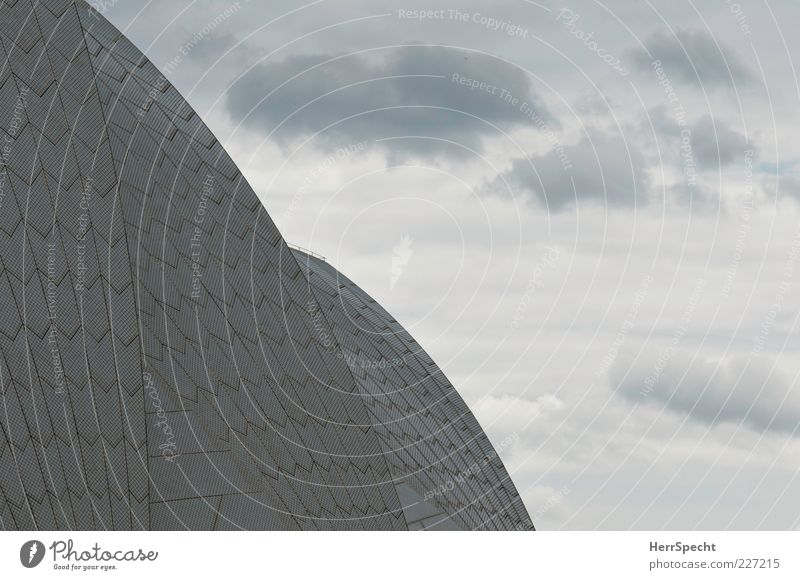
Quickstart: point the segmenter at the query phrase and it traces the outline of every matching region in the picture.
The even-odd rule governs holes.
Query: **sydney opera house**
[[[126,38],[86,2],[73,0],[6,0],[0,4],[0,528],[7,530],[332,530],[533,530],[533,525],[505,467],[468,407],[442,372],[397,321],[359,287],[325,261],[288,246],[256,195],[213,134],[165,77]]]

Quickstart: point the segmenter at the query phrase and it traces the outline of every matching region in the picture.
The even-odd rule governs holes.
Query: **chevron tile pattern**
[[[409,336],[353,284],[347,288],[348,308],[341,307],[326,264],[295,258],[255,194],[217,140],[165,77],[118,31],[85,2],[72,0],[5,0],[0,3],[0,509],[0,528],[9,530],[114,529],[176,529],[395,530],[423,527],[409,519],[409,494],[423,494],[481,461],[486,465],[452,493],[423,502],[459,529],[513,529],[533,527],[507,473],[460,397]],[[341,351],[381,356],[412,353],[402,372],[356,372]],[[369,333],[351,323],[349,307],[365,319]]]
[[[412,489],[433,507],[432,513],[444,514],[462,529],[533,529],[532,522],[503,464],[473,415],[452,385],[428,355],[405,329],[373,299],[348,278],[318,257],[294,250],[299,262],[304,269],[314,296],[319,306],[318,327],[332,328],[336,355],[346,361],[367,405],[394,480]],[[431,515],[430,524],[435,525],[441,519]]]

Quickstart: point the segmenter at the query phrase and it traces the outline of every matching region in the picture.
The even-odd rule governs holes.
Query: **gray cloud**
[[[699,163],[709,166],[726,165],[743,159],[744,152],[747,146],[747,141],[744,135],[732,129],[725,123],[719,120],[714,120],[709,116],[705,116],[694,125],[692,133],[692,143],[693,149]]]
[[[778,180],[774,175],[769,175],[762,179],[762,186],[770,195],[777,189],[781,194],[788,195],[800,201],[800,178],[792,176],[783,175],[782,174]]]
[[[648,117],[642,124],[642,129],[646,132],[651,132],[650,124],[660,137],[668,140],[668,146],[661,145],[661,154],[665,155],[672,151],[680,151],[683,130],[690,143],[692,155],[700,170],[715,170],[726,165],[743,160],[746,149],[755,149],[755,144],[749,143],[743,134],[733,129],[723,120],[706,115],[684,128],[679,125],[664,106],[658,106],[648,111]],[[681,155],[676,152],[676,159],[680,160]]]
[[[722,423],[744,424],[757,431],[794,432],[800,424],[800,396],[787,378],[773,368],[772,364],[764,359],[739,356],[723,362],[709,360],[700,356],[693,360],[689,353],[679,352],[661,364],[656,356],[642,358],[630,367],[620,358],[610,376],[619,394],[630,401],[664,407],[710,425]]]
[[[694,85],[699,83],[703,86],[729,86],[751,82],[752,76],[748,69],[731,50],[725,48],[706,32],[697,30],[680,30],[673,35],[663,32],[658,32],[650,36],[645,44],[650,54],[640,50],[634,51],[632,57],[637,67],[647,74],[652,74],[652,61],[660,60],[667,75],[672,78]]]
[[[237,38],[232,34],[228,32],[217,32],[214,31],[201,37],[196,34],[188,35],[182,45],[182,53],[190,60],[195,61],[199,64],[207,64],[212,63],[219,58],[223,56],[225,52],[237,45]],[[253,50],[248,47],[245,50]]]
[[[614,206],[630,206],[647,203],[644,161],[637,146],[618,135],[611,136],[594,133],[574,145],[562,146],[558,145],[546,154],[525,159],[515,159],[512,168],[502,176],[512,189],[539,200],[552,211],[561,210],[576,200],[591,200]],[[502,180],[496,180],[490,187],[495,192],[501,192],[505,186]]]
[[[461,154],[460,149],[435,139],[448,139],[479,150],[482,137],[497,133],[490,123],[506,129],[532,122],[502,97],[506,94],[530,105],[540,118],[551,124],[556,124],[532,90],[525,72],[491,56],[441,47],[411,45],[377,52],[334,57],[314,56],[292,56],[278,62],[266,62],[255,67],[230,89],[227,100],[228,111],[234,119],[264,131],[276,130],[272,138],[284,143],[292,138],[308,136],[325,129],[316,142],[323,147],[338,146],[344,143],[412,135],[422,138],[393,141],[392,150],[396,155],[438,153]],[[472,87],[467,80],[485,84]]]

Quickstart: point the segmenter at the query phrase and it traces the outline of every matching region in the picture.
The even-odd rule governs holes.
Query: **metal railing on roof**
[[[296,244],[290,242],[286,242],[288,246],[292,249],[298,250],[304,253],[316,258],[327,262],[327,258],[324,256],[313,251]]]

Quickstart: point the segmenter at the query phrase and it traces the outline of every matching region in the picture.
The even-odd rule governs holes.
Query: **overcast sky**
[[[800,89],[792,55],[800,55],[800,5],[794,1],[632,2],[491,0],[450,3],[384,0],[293,2],[104,0],[106,16],[152,59],[200,113],[242,170],[288,241],[322,254],[393,313],[440,364],[496,444],[511,434],[516,442],[500,451],[538,529],[796,529],[800,523],[800,417],[798,309],[800,305],[800,143],[797,139]]]

